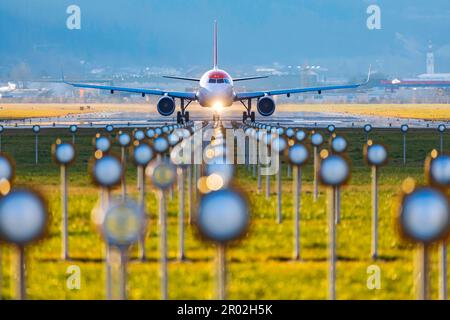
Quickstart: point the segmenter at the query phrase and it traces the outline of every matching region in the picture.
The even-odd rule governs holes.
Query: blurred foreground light
[[[346,151],[348,146],[347,140],[344,137],[340,136],[336,136],[332,141],[332,148],[333,152],[338,153],[342,153]]]
[[[158,161],[153,163],[146,168],[146,174],[150,179],[153,185],[160,189],[165,190],[172,186],[176,178],[176,170],[173,164],[167,161]]]
[[[120,183],[122,175],[122,167],[120,162],[117,158],[113,156],[107,155],[97,160],[94,164],[92,171],[93,177],[95,182],[101,186],[101,187],[110,188]]]
[[[133,153],[133,158],[137,166],[143,166],[145,167],[152,159],[154,155],[154,153],[152,149],[148,144],[144,143],[140,144],[134,148]]]
[[[302,142],[306,139],[307,135],[306,135],[305,131],[300,129],[300,130],[297,131],[295,135],[296,139],[298,142]]]
[[[446,236],[449,230],[450,224],[450,212],[448,198],[441,192],[432,188],[427,187],[418,189],[404,196],[400,210],[400,224],[403,234],[407,237],[417,241],[428,243],[440,240]]]
[[[322,160],[320,167],[319,174],[320,179],[323,184],[333,186],[339,186],[343,184],[348,180],[350,172],[349,164],[347,162],[343,157],[336,155],[331,155]]]
[[[144,139],[145,137],[145,133],[141,130],[136,130],[134,133],[134,139],[138,141],[140,141]]]
[[[300,166],[304,165],[308,160],[309,156],[309,152],[307,148],[304,145],[300,144],[296,144],[289,148],[288,155],[290,161],[293,165]]]
[[[450,188],[450,156],[445,154],[440,155],[430,159],[429,170],[429,176],[432,183],[441,187],[446,188]]]
[[[143,211],[139,209],[137,205],[130,201],[126,201],[126,202],[110,206],[104,215],[102,227],[102,234],[107,243],[112,246],[121,247],[127,247],[132,245],[139,240],[143,231],[144,219]]]
[[[370,165],[377,166],[381,166],[385,164],[387,162],[388,158],[388,154],[386,149],[383,145],[377,144],[372,144],[367,146],[366,157],[366,159]]]
[[[207,176],[206,183],[208,189],[212,191],[217,191],[223,188],[224,186],[224,181],[221,175],[216,173],[212,173],[211,175]]]
[[[169,144],[167,140],[163,137],[157,137],[153,142],[153,147],[156,153],[162,153],[166,152],[169,147]]]
[[[292,128],[288,127],[290,128],[287,128],[285,133],[288,138],[290,138],[294,137],[295,133],[295,132]]]
[[[0,179],[5,179],[9,181],[11,181],[14,177],[14,167],[11,161],[8,157],[4,155],[0,155]]]
[[[101,136],[95,139],[95,146],[96,150],[99,150],[103,152],[103,153],[107,153],[110,150],[111,144],[110,140],[106,137],[105,136]]]
[[[129,134],[125,132],[121,132],[118,137],[118,141],[121,147],[128,147],[131,143],[131,138]]]
[[[279,153],[282,153],[287,147],[287,143],[285,139],[281,137],[277,137],[272,140],[271,145],[272,151]]]
[[[151,139],[154,138],[156,133],[155,134],[155,130],[154,130],[150,128],[151,129],[146,130],[145,134],[147,138]]]
[[[314,133],[311,137],[311,143],[314,145],[312,146],[318,147],[323,144],[324,140],[323,141],[323,137],[320,133],[316,132],[318,133]]]
[[[27,190],[17,190],[12,192],[0,199],[0,238],[7,242],[19,245],[25,245],[38,239],[44,235],[47,224],[47,210],[42,198],[35,193]]]
[[[202,197],[199,208],[197,224],[201,234],[210,240],[221,243],[236,240],[244,234],[247,229],[249,222],[248,206],[244,198],[238,193],[232,190],[227,189],[213,192]]]
[[[54,157],[57,163],[64,165],[67,165],[73,162],[75,158],[75,149],[72,144],[68,143],[57,143],[54,148]]]

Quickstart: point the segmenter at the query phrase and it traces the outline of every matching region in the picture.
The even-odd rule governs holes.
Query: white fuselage
[[[214,69],[207,72],[202,76],[200,80],[199,89],[197,93],[197,97],[199,104],[203,107],[228,107],[232,105],[235,99],[235,94],[233,85],[233,81],[230,75],[226,72],[222,70],[218,69]]]

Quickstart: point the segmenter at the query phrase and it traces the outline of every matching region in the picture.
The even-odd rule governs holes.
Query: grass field
[[[398,118],[406,118],[448,121],[450,116],[450,105],[446,104],[280,104],[275,115],[279,115],[283,112],[314,112],[337,113]],[[156,113],[155,106],[155,102],[144,104],[102,104],[98,103],[72,104],[60,104],[56,103],[46,104],[0,104],[0,119],[16,119],[46,117],[59,117],[76,114],[99,112],[117,112],[121,111],[152,112]],[[243,110],[241,105],[234,104],[232,107],[224,109],[224,115],[241,114]],[[193,115],[201,113],[205,111],[198,104],[194,103],[189,108]],[[206,109],[208,116],[212,115],[210,111]],[[83,106],[83,110],[79,109]]]
[[[352,179],[342,192],[342,220],[338,230],[337,299],[411,299],[415,298],[414,283],[414,246],[400,240],[395,229],[392,209],[402,181],[409,176],[424,182],[423,161],[428,152],[438,147],[439,139],[435,130],[411,130],[408,134],[408,164],[404,167],[401,163],[401,135],[398,130],[375,130],[370,138],[388,145],[392,161],[381,170],[380,189],[380,259],[375,262],[370,259],[370,223],[371,219],[370,170],[363,162],[362,150],[365,139],[361,129],[338,130],[349,139],[349,157],[352,161]],[[73,260],[66,262],[60,261],[60,227],[59,170],[51,161],[50,146],[57,137],[70,141],[68,130],[43,129],[40,138],[39,165],[34,165],[34,137],[30,130],[11,130],[2,134],[2,150],[15,158],[17,171],[15,185],[35,188],[43,193],[48,200],[51,217],[50,228],[46,239],[28,249],[27,290],[30,299],[101,299],[105,298],[104,281],[103,245],[91,222],[91,211],[98,199],[98,191],[91,183],[87,170],[92,151],[91,140],[95,132],[84,128],[77,135],[78,160],[69,170],[70,184],[69,214],[70,254]],[[291,181],[284,175],[283,190],[283,224],[276,224],[276,194],[272,193],[270,202],[256,192],[256,180],[244,168],[240,168],[235,182],[241,189],[246,190],[251,203],[252,226],[241,244],[228,250],[230,299],[327,299],[327,227],[324,190],[321,186],[319,202],[314,203],[312,197],[312,168],[309,164],[304,170],[301,218],[301,240],[302,262],[291,261],[293,246],[293,233]],[[201,242],[194,236],[193,227],[187,229],[186,250],[188,262],[176,262],[177,244],[177,195],[169,204],[169,298],[174,299],[215,299],[215,250],[213,246]],[[147,209],[151,216],[146,250],[150,259],[146,262],[131,261],[129,268],[129,298],[134,299],[159,299],[158,229],[156,222],[156,201],[153,190],[149,185]],[[14,256],[14,249],[3,244],[3,298],[14,298],[14,285],[11,272],[11,260]],[[66,288],[67,268],[74,264],[81,268],[82,281],[80,290],[70,290]],[[381,268],[381,290],[368,290],[366,283],[368,278],[367,267],[374,264]],[[127,171],[128,186],[131,196],[136,197],[136,170],[130,166]],[[437,298],[437,258],[434,250],[432,256],[432,297]],[[446,137],[446,150],[450,150],[450,137]],[[272,192],[276,186],[272,177]],[[137,256],[134,247],[131,256]]]
[[[322,104],[313,105],[303,104],[286,104],[279,107],[284,111],[313,112],[338,113],[372,116],[395,118],[403,118],[418,119],[435,120],[448,121],[450,113],[450,105],[446,104]]]

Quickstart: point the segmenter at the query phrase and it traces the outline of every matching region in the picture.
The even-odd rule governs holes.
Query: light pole
[[[38,194],[32,191],[25,189],[19,189],[11,192],[0,199],[0,233],[2,240],[10,244],[14,245],[17,251],[16,276],[16,296],[18,300],[22,300],[26,299],[26,263],[25,250],[26,246],[42,238],[47,230],[48,222],[48,212],[46,204],[42,197]]]
[[[126,155],[126,148],[130,147],[131,142],[131,138],[129,134],[125,132],[119,131],[119,135],[117,137],[119,144],[121,148],[121,162],[124,172],[122,176],[121,184],[121,188],[122,198],[124,201],[126,198],[127,191],[126,190]]]
[[[321,153],[322,160],[320,166],[319,177],[321,182],[328,187],[328,219],[329,241],[329,300],[336,300],[336,262],[337,258],[336,251],[336,225],[335,220],[336,204],[335,199],[336,188],[344,184],[348,181],[350,173],[350,168],[348,163],[341,155],[329,155],[327,150],[323,150]]]
[[[333,133],[334,138],[332,138],[331,145],[331,149],[334,154],[343,154],[347,151],[348,145],[347,141],[344,137],[340,136],[337,136]],[[341,199],[340,190],[341,190],[339,186],[337,186],[335,190],[335,220],[336,224],[340,223],[341,217]]]
[[[450,189],[450,156],[447,154],[439,154],[434,149],[426,160],[425,165],[425,170],[429,183],[435,187],[441,189],[443,193],[448,193]],[[447,281],[447,240],[445,238],[441,241],[439,250],[440,252],[440,265],[439,296],[441,300],[447,300],[448,296]]]
[[[38,125],[34,125],[32,128],[32,130],[35,135],[35,164],[38,164],[38,138],[40,131],[40,126]]]
[[[312,131],[311,140],[312,145],[313,145],[314,173],[314,179],[313,186],[314,190],[313,192],[314,202],[316,202],[318,198],[318,170],[319,164],[318,149],[323,143],[324,142],[323,137],[320,133]]]
[[[379,196],[378,187],[379,174],[378,172],[380,167],[386,165],[388,158],[388,153],[386,149],[383,145],[379,144],[374,144],[370,139],[365,146],[364,151],[365,158],[367,162],[372,168],[372,223],[371,252],[371,256],[373,260],[377,259],[378,255],[378,228],[379,222],[378,213],[379,209],[378,200]]]
[[[160,240],[160,277],[161,283],[160,287],[162,300],[168,300],[168,260],[167,253],[168,255],[167,240],[167,217],[165,192],[172,186],[176,178],[176,171],[174,166],[168,161],[156,158],[146,169],[146,174],[152,183],[158,190],[158,194],[159,212],[161,229],[159,234]],[[158,137],[154,142],[154,147],[155,151],[161,153],[167,151],[168,143],[166,148],[162,148],[162,142],[156,145]],[[165,140],[164,138],[160,137],[160,138]]]
[[[217,298],[224,301],[227,297],[227,281],[226,258],[226,250],[227,244],[238,239],[244,235],[247,229],[249,222],[248,204],[244,197],[237,192],[231,189],[225,189],[211,192],[203,196],[200,201],[198,217],[196,224],[203,238],[216,244],[217,250],[216,261],[217,259]],[[228,209],[233,207],[233,211]]]
[[[146,260],[145,240],[146,236],[146,224],[147,226],[145,199],[146,195],[145,188],[145,169],[149,162],[153,159],[154,153],[152,149],[148,144],[135,141],[134,144],[132,153],[134,162],[137,167],[137,170],[140,183],[139,190],[139,207],[142,212],[142,216],[144,217],[144,223],[145,223],[141,238],[139,240],[139,258],[142,262]]]
[[[409,129],[409,126],[407,124],[403,124],[401,127],[401,131],[403,136],[403,165],[406,165],[406,135]]]
[[[297,143],[291,146],[288,151],[288,157],[290,162],[294,167],[294,189],[293,187],[294,195],[294,256],[293,254],[294,260],[300,260],[300,214],[301,192],[301,187],[302,183],[301,179],[302,175],[302,166],[306,164],[308,160],[309,156],[309,152],[307,148],[302,144]]]
[[[70,125],[69,130],[72,136],[72,144],[75,145],[75,139],[76,133],[78,130],[78,129],[77,125]]]
[[[95,161],[92,168],[91,173],[93,180],[93,182],[101,188],[101,200],[100,209],[98,213],[103,216],[110,206],[110,190],[114,187],[120,184],[123,172],[123,168],[119,159],[111,155],[104,155],[100,149],[95,152]],[[109,301],[112,297],[112,282],[111,275],[110,252],[108,244],[107,243],[105,249],[106,271],[106,297]],[[97,217],[95,221],[102,221],[101,217]]]
[[[419,251],[419,282],[418,299],[425,300],[429,300],[429,248],[431,244],[444,240],[448,233],[450,225],[450,206],[448,198],[443,192],[432,187],[416,187],[415,182],[409,177],[403,184],[402,189],[403,193],[401,203],[398,212],[398,218],[401,232],[404,237],[417,243]]]
[[[61,218],[61,260],[69,260],[69,246],[68,223],[68,176],[67,169],[75,160],[75,156],[76,154],[74,146],[70,143],[62,143],[60,139],[57,139],[56,143],[52,147],[52,151],[53,157],[55,162],[60,165],[61,185],[61,209],[62,213]]]
[[[120,253],[119,294],[119,300],[127,300],[127,270],[128,254],[129,248],[139,240],[145,231],[145,218],[143,213],[137,205],[127,200],[120,202],[122,203],[111,205],[105,213],[104,218],[100,227],[100,231],[109,248],[113,247],[118,249]]]

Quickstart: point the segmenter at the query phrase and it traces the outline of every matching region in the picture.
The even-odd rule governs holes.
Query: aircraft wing
[[[235,99],[237,101],[248,99],[259,98],[266,96],[287,95],[299,93],[312,92],[318,92],[320,95],[322,91],[336,90],[347,89],[354,89],[364,85],[368,83],[370,79],[370,74],[371,72],[369,67],[368,77],[366,81],[362,83],[356,84],[343,85],[329,86],[309,87],[303,88],[283,89],[279,90],[272,90],[252,92],[247,92],[237,93]]]
[[[164,78],[179,80],[191,81],[198,82],[201,80],[198,78],[185,77],[171,76],[161,76]]]
[[[160,90],[140,88],[133,88],[113,86],[95,85],[93,84],[75,83],[66,82],[65,83],[74,86],[72,87],[91,89],[107,90],[114,94],[115,91],[122,92],[135,93],[143,95],[143,96],[147,94],[152,95],[157,95],[161,96],[165,95],[169,96],[173,98],[177,98],[191,100],[196,100],[196,93],[184,92],[166,91]]]

